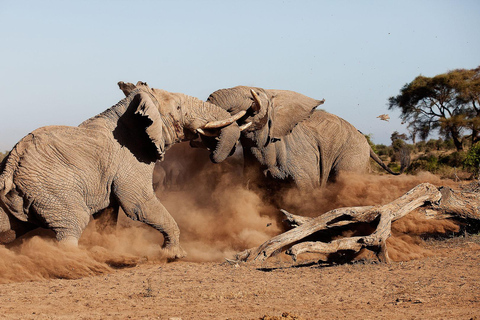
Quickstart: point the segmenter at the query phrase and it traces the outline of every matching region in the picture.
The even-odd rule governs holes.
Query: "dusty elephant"
[[[122,208],[128,217],[146,223],[161,232],[165,239],[163,246],[169,258],[179,258],[186,255],[179,243],[179,229],[173,218],[155,196],[152,184],[152,178],[155,162],[163,157],[166,150],[176,142],[195,138],[201,128],[217,128],[220,134],[218,147],[211,153],[212,161],[219,162],[224,160],[231,152],[240,135],[240,128],[228,112],[214,105],[189,96],[149,88],[144,82],[133,85],[120,82],[119,86],[129,91],[128,96],[112,107],[100,114],[87,120],[77,127],[59,126],[50,126],[37,129],[20,140],[0,165],[0,243],[8,243],[28,231],[38,227],[54,230],[57,240],[63,243],[76,245],[91,216],[106,208]]]
[[[315,108],[325,102],[324,100],[316,100],[292,91],[282,90],[265,90],[261,88],[239,86],[231,88],[218,90],[211,94],[207,101],[217,105],[233,114],[237,114],[241,111],[248,111],[239,121],[239,124],[252,123],[250,127],[243,131],[240,138],[244,155],[244,176],[248,181],[264,186],[272,186],[271,182],[288,181],[302,189],[307,189],[325,186],[327,182],[335,179],[341,171],[364,172],[369,169],[369,158],[373,159],[389,173],[398,174],[389,169],[372,150],[363,134],[345,120],[327,112]],[[212,146],[212,139],[205,138],[205,144]]]

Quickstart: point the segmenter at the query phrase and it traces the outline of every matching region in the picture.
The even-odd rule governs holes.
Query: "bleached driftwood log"
[[[263,261],[284,248],[289,248],[286,252],[295,260],[300,253],[317,253],[328,254],[346,250],[357,252],[364,248],[371,250],[376,253],[380,261],[390,262],[386,242],[391,234],[391,226],[392,222],[401,218],[421,206],[427,207],[436,213],[464,219],[480,220],[480,193],[471,191],[455,191],[447,187],[437,187],[429,183],[423,183],[415,187],[399,198],[385,205],[379,206],[350,207],[331,210],[315,218],[297,216],[282,210],[293,229],[272,238],[258,247],[244,251],[236,255],[235,261]],[[360,223],[373,223],[379,220],[374,232],[364,236],[345,237],[327,242],[315,241],[301,241],[316,232],[323,231]]]

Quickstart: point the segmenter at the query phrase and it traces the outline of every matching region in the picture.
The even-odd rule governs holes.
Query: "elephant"
[[[237,118],[215,105],[187,95],[151,88],[141,81],[136,84],[118,82],[119,87],[128,93],[127,97],[105,111],[81,123],[78,127],[62,126],[48,126],[34,130],[19,141],[0,165],[0,243],[7,244],[27,232],[39,227],[53,230],[56,238],[61,244],[78,246],[78,241],[90,218],[102,211],[116,211],[120,206],[129,218],[140,221],[158,230],[164,237],[163,249],[169,259],[183,258],[186,254],[179,242],[180,232],[177,223],[155,195],[152,180],[155,161],[163,159],[166,150],[178,142],[197,138],[200,130],[216,130],[218,134],[218,147],[209,154],[213,162],[221,162],[230,155],[240,136],[240,129],[236,122]]]
[[[364,172],[369,168],[370,157],[389,173],[396,175],[402,173],[397,173],[388,168],[373,151],[364,135],[344,119],[322,110],[315,109],[326,100],[317,100],[293,91],[283,90],[266,90],[258,87],[238,86],[231,88],[217,90],[208,97],[207,101],[221,107],[232,114],[247,111],[238,121],[240,125],[251,124],[241,134],[240,140],[243,148],[244,162],[244,177],[247,181],[263,188],[275,189],[279,182],[287,182],[302,190],[325,187],[327,182],[335,180],[341,171]],[[204,144],[210,147],[216,143],[210,137],[202,137]]]

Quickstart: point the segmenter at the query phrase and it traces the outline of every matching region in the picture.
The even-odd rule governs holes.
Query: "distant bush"
[[[376,144],[376,152],[380,157],[385,156],[389,157],[393,155],[394,152],[392,147],[387,146],[382,144],[378,144],[377,146]]]
[[[388,166],[391,170],[395,172],[399,172],[401,168],[401,165],[395,162],[390,162],[388,165]]]
[[[460,168],[460,167],[464,166],[464,162],[467,156],[467,153],[463,151],[455,151],[455,152],[442,156],[439,157],[439,162],[440,164],[452,167],[456,167]]]
[[[457,149],[455,147],[452,139],[444,140],[440,138],[441,139],[431,139],[427,141],[421,141],[416,143],[413,147],[414,151],[417,152],[422,152],[443,151],[449,151]]]
[[[456,150],[456,148],[454,144],[453,139],[448,139],[443,142],[443,148],[447,150]]]
[[[411,174],[415,174],[421,171],[427,171],[445,178],[457,179],[459,174],[461,174],[462,168],[465,168],[464,162],[467,154],[464,152],[454,152],[449,154],[441,155],[443,154],[438,155],[433,153],[428,153],[420,157],[413,161],[406,171],[406,172]]]
[[[471,172],[477,177],[478,177],[479,170],[480,164],[480,143],[475,143],[470,149],[466,155],[466,156],[463,162],[464,168],[465,168]]]
[[[394,171],[400,170],[400,162],[402,155],[409,151],[412,159],[405,172],[409,174],[416,174],[422,171],[427,171],[444,178],[455,179],[472,179],[472,173],[476,176],[480,176],[480,142],[470,149],[468,153],[464,151],[457,151],[452,139],[431,139],[427,141],[420,141],[414,144],[408,144],[401,134],[396,133],[391,137],[392,143],[389,147],[383,144],[375,145],[375,149],[378,156]],[[463,146],[469,147],[468,140]]]
[[[424,152],[426,148],[426,143],[425,141],[421,141],[415,144],[415,148],[416,152]]]

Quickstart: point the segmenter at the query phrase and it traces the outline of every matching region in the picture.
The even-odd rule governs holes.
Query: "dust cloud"
[[[421,173],[415,176],[407,175],[398,176],[365,174],[344,174],[326,188],[307,192],[292,189],[278,193],[274,199],[260,191],[246,190],[242,183],[241,161],[228,160],[224,163],[216,165],[202,163],[202,169],[189,173],[190,179],[176,191],[159,192],[158,196],[177,221],[181,230],[181,244],[188,253],[187,261],[220,261],[248,248],[255,247],[281,232],[285,231],[278,208],[283,208],[295,214],[313,217],[339,207],[375,205],[385,204],[394,200],[420,183],[427,182],[437,185],[454,186],[454,181],[444,180],[430,173]],[[421,237],[427,234],[442,234],[459,231],[458,225],[449,220],[427,220],[419,213],[410,215],[393,223],[392,228],[393,235],[389,242],[392,259],[397,261],[414,259],[429,254],[428,250],[423,249]]]
[[[338,207],[386,204],[420,183],[427,182],[437,185],[448,185],[454,182],[445,181],[431,174],[423,173],[413,176],[398,176],[363,174],[344,174],[325,189],[306,193],[293,190],[283,192],[272,199],[258,191],[248,190],[242,184],[242,159],[237,155],[220,164],[210,164],[207,151],[192,149],[182,145],[167,154],[165,162],[161,163],[162,174],[156,178],[157,196],[176,220],[181,230],[181,244],[189,256],[183,260],[198,262],[211,261],[220,262],[238,252],[258,245],[284,230],[278,208],[283,208],[295,214],[316,216]],[[110,233],[100,233],[95,227],[93,219],[80,239],[79,248],[67,248],[58,244],[48,232],[28,236],[8,246],[0,246],[0,283],[58,278],[73,279],[112,271],[116,268],[133,266],[139,263],[162,263],[166,261],[161,248],[164,239],[159,232],[145,225],[132,221],[121,214],[116,230]],[[458,226],[449,221],[428,221],[419,214],[412,214],[394,223],[392,227],[393,235],[388,242],[390,256],[394,260],[408,260],[430,255],[429,250],[422,248],[422,240],[417,236],[427,233],[442,233],[458,230]]]
[[[126,228],[118,227],[115,233],[101,234],[95,230],[95,221],[91,221],[80,240],[78,248],[62,245],[57,242],[50,231],[41,230],[17,240],[7,246],[0,246],[0,283],[4,283],[48,279],[75,279],[92,275],[111,272],[116,268],[133,266],[141,262],[164,262],[163,252],[160,246],[163,240],[162,236],[143,227],[133,226]]]
[[[307,194],[292,190],[286,192],[281,206],[293,213],[308,216],[317,216],[335,208],[376,205],[386,204],[396,199],[420,183],[428,182],[438,186],[453,186],[457,184],[450,180],[443,180],[429,172],[422,172],[414,176],[410,175],[402,175],[398,176],[365,174],[345,173],[340,176],[335,183],[322,190],[315,190]],[[420,212],[416,211],[392,223],[392,234],[387,243],[390,258],[394,261],[406,261],[431,255],[432,253],[422,245],[423,241],[421,237],[428,236],[443,235],[454,232],[458,232],[460,228],[454,221],[445,219],[441,220],[428,219]]]
[[[330,184],[324,189],[318,189],[307,193],[292,189],[293,190],[286,191],[280,205],[293,213],[309,216],[316,216],[336,208],[345,207],[376,205],[381,205],[389,203],[399,197],[412,188],[421,183],[427,182],[437,185],[451,185],[453,182],[441,179],[434,175],[426,172],[422,172],[415,176],[409,175],[402,175],[398,176],[348,173],[344,173],[340,175],[335,183]]]

